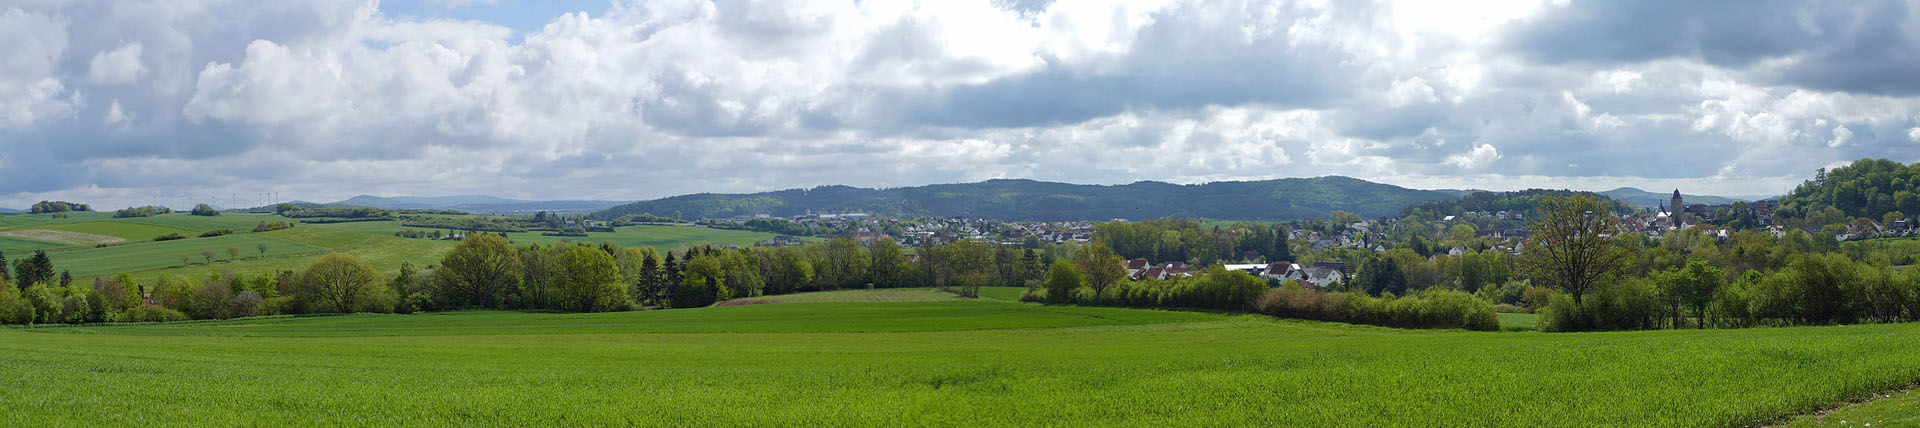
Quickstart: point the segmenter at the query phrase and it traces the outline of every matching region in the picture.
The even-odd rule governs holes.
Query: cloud
[[[94,83],[103,84],[120,84],[131,83],[140,77],[145,71],[144,65],[141,61],[142,45],[138,42],[131,42],[111,51],[98,53],[91,59],[88,71],[88,79]]]
[[[1827,141],[1827,146],[1836,148],[1844,145],[1854,137],[1853,132],[1845,126],[1836,126],[1832,131],[1832,138]]]
[[[749,191],[829,184],[896,186],[1013,177],[1092,183],[1179,182],[1341,175],[1436,187],[1512,188],[1701,181],[1737,194],[1778,193],[1819,165],[1870,156],[1914,162],[1910,142],[1920,138],[1920,89],[1912,88],[1920,27],[1906,2],[1479,2],[1462,4],[1215,0],[1093,1],[615,1],[601,13],[553,13],[537,25],[489,21],[488,16],[538,9],[511,2],[445,1],[389,14],[399,4],[365,0],[44,2],[0,6],[0,38],[13,42],[0,64],[0,207],[71,193],[107,206],[150,202],[152,197],[279,192],[317,201],[359,194],[496,194],[509,197],[637,199],[706,191]],[[636,174],[668,178],[635,186]]]
[[[1494,146],[1487,144],[1482,144],[1474,147],[1467,153],[1448,157],[1446,163],[1464,169],[1480,169],[1500,159],[1501,155]]]

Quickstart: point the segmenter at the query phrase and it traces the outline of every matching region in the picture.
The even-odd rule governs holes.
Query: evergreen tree
[[[1278,226],[1271,232],[1274,234],[1273,245],[1273,249],[1267,253],[1269,256],[1268,262],[1286,261],[1290,261],[1294,260],[1288,241],[1288,230],[1283,226]]]
[[[663,289],[660,263],[652,257],[643,257],[642,261],[640,278],[635,291],[637,302],[642,305],[653,305],[657,304]]]
[[[660,292],[666,295],[673,295],[675,289],[681,281],[682,277],[680,267],[676,262],[674,252],[668,251],[663,263],[662,268],[663,286]]]
[[[62,288],[71,286],[73,278],[69,271],[63,270],[60,278],[59,283]]]
[[[8,268],[9,266],[7,262],[3,251],[0,251],[0,286],[4,286],[10,284],[11,275]]]

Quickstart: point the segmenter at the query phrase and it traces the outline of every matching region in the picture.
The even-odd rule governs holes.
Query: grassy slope
[[[8,254],[10,258],[23,253],[29,253],[35,250],[49,250],[70,247],[73,245],[68,244],[34,240],[5,236],[0,236],[0,253]]]
[[[232,247],[238,249],[242,257],[254,257],[259,255],[256,244],[268,244],[268,257],[318,252],[326,249],[258,234],[237,234],[215,237],[139,243],[50,253],[56,268],[70,271],[77,277],[139,271],[182,266],[181,254],[189,255],[195,265],[207,263],[199,253],[212,250],[217,261],[225,261],[230,258],[225,249]]]
[[[69,212],[69,218],[53,218],[51,214],[16,214],[0,216],[0,229],[15,229],[49,225],[79,223],[97,221],[111,221],[171,227],[197,232],[214,229],[229,228],[239,231],[250,230],[260,221],[283,221],[288,219],[274,214],[247,214],[225,213],[219,216],[205,217],[181,213],[174,213],[151,217],[113,218],[111,212]]]
[[[250,235],[255,235],[280,240],[290,245],[309,249],[298,255],[243,260],[231,263],[197,264],[136,272],[131,272],[137,281],[146,282],[163,274],[179,277],[204,277],[215,272],[255,274],[270,274],[275,272],[303,270],[329,253],[343,253],[357,256],[366,261],[384,276],[396,275],[402,262],[422,267],[437,263],[441,256],[456,243],[451,242],[401,238],[327,229],[304,225],[296,228]],[[254,250],[252,246],[242,246],[242,257],[249,257]],[[172,260],[176,266],[179,262],[176,254]],[[269,255],[275,253],[270,243]]]
[[[119,221],[96,221],[90,222],[51,225],[31,228],[36,229],[59,230],[116,237],[132,241],[147,241],[162,235],[176,233],[188,236],[196,236],[200,231],[172,227]]]
[[[465,425],[1034,425],[1066,421],[1086,425],[1299,425],[1702,426],[1762,422],[1920,380],[1919,324],[1575,334],[1415,331],[1194,313],[971,302],[791,304],[607,314],[468,313],[240,320],[220,323],[0,330],[0,350],[10,375],[0,377],[0,425],[67,426],[126,425]]]

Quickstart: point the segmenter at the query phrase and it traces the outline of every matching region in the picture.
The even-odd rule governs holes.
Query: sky
[[[1151,180],[1179,183],[1341,175],[1417,188],[1622,188],[1738,196],[1781,194],[1822,169],[1865,157],[1920,162],[1920,1],[1309,1],[1155,0],[711,1],[325,0],[0,0],[0,207],[23,208],[41,199],[73,200],[108,209],[144,204],[254,206],[276,192],[281,200],[335,201],[355,195],[489,195],[513,198],[637,200],[700,192],[750,192],[836,184],[891,188],[1011,177],[1101,185]]]

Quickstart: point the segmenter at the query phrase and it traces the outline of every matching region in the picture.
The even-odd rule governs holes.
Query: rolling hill
[[[628,214],[680,215],[682,219],[724,218],[759,215],[792,216],[813,212],[858,212],[897,217],[932,216],[1044,221],[1147,219],[1175,216],[1232,220],[1294,220],[1325,217],[1334,210],[1344,210],[1370,218],[1392,216],[1407,206],[1428,201],[1453,199],[1452,193],[1410,189],[1345,177],[1330,176],[1313,178],[1292,178],[1258,181],[1234,181],[1187,185],[1147,181],[1123,185],[1085,185],[1027,180],[991,180],[983,182],[880,189],[832,186],[746,194],[693,194],[620,205],[593,213],[597,218],[614,218]]]
[[[1598,193],[1615,200],[1642,207],[1655,208],[1666,205],[1673,194],[1670,192],[1664,193],[1650,192],[1629,186]],[[1691,195],[1682,193],[1684,204],[1726,205],[1738,201],[1753,201],[1750,199],[1746,199],[1704,195]]]
[[[425,197],[404,196],[400,197],[383,197],[367,195],[360,195],[349,199],[325,205],[342,205],[361,206],[386,209],[447,209],[478,213],[508,213],[546,211],[557,212],[590,212],[607,208],[624,203],[620,201],[576,200],[536,201],[519,200],[480,195]]]

